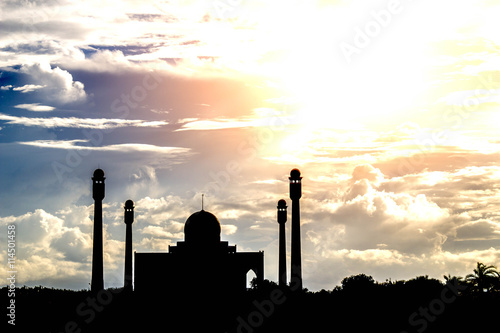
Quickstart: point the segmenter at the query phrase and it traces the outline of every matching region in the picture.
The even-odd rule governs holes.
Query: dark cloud
[[[118,45],[114,46],[102,45],[96,45],[92,44],[88,46],[94,50],[87,49],[87,54],[90,55],[95,53],[99,50],[120,51],[126,56],[131,55],[135,55],[147,53],[152,53],[165,45],[159,44],[135,45]]]
[[[137,21],[155,22],[163,22],[172,23],[177,22],[180,20],[179,19],[172,15],[156,14],[137,14],[133,13],[135,14],[126,14],[129,18],[129,19]]]
[[[49,35],[53,38],[60,38],[63,40],[76,40],[84,38],[91,29],[79,23],[63,21],[55,21],[55,20],[43,22],[23,22],[16,20],[4,20],[0,22],[0,30],[12,35],[28,36],[32,34],[44,34]]]
[[[64,0],[25,0],[21,1],[15,0],[5,0],[1,2],[4,9],[26,8],[26,7],[30,8],[34,8],[47,6],[48,7],[59,6],[64,5],[68,3],[68,1]]]
[[[29,43],[25,43],[13,44],[0,48],[1,51],[15,53],[43,54],[56,54],[58,50],[54,46],[58,44],[53,42],[44,40],[45,41],[33,41]]]
[[[456,236],[458,240],[487,240],[496,239],[500,245],[500,222],[496,222],[480,220],[478,221],[470,222],[461,226],[457,228]]]

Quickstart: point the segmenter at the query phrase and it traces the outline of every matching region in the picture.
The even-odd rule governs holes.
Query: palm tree
[[[460,294],[464,294],[461,292],[467,289],[467,284],[462,277],[458,276],[452,276],[449,274],[447,275],[443,275],[444,278],[446,282],[444,283],[448,286],[452,288],[456,288],[460,293]]]
[[[461,283],[463,279],[462,277],[458,276],[452,276],[449,274],[447,275],[443,275],[444,278],[447,283],[449,282],[452,283],[455,281],[457,281],[457,283]]]
[[[499,286],[500,274],[497,270],[495,266],[491,265],[487,266],[485,264],[478,262],[476,269],[473,270],[475,274],[469,274],[465,277],[465,281],[471,286],[472,291],[483,292],[487,292],[491,291],[495,289]]]

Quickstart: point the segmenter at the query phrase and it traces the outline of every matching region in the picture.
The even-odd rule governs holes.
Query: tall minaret
[[[286,201],[282,199],[278,201],[277,210],[277,220],[279,224],[279,280],[279,286],[281,287],[286,286],[287,277],[286,270],[286,243],[285,228],[285,224],[287,220],[287,208]]]
[[[103,230],[102,217],[102,201],[105,196],[104,171],[100,169],[95,169],[92,179],[93,183],[93,199],[95,200],[94,207],[94,219],[93,242],[92,269],[91,292],[97,292],[104,289],[103,268],[103,235],[102,228]]]
[[[301,197],[301,173],[297,168],[290,171],[290,198],[292,201],[292,205],[291,250],[291,285],[296,286],[297,290],[302,290],[302,280],[301,257],[301,246],[300,223],[300,211],[299,200]]]
[[[132,291],[132,224],[134,220],[134,202],[131,200],[126,200],[124,208],[125,209],[124,216],[124,221],[126,225],[126,232],[125,255],[125,262],[124,283],[124,287],[125,291]]]

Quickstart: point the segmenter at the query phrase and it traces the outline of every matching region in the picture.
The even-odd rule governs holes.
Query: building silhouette
[[[286,266],[286,241],[285,224],[287,220],[287,209],[286,200],[282,199],[278,201],[277,210],[277,221],[279,224],[279,250],[278,279],[280,287],[286,286],[287,281]]]
[[[125,257],[124,282],[124,289],[127,291],[132,291],[132,281],[133,277],[132,268],[132,224],[134,220],[134,202],[131,200],[126,200],[124,207],[124,222],[126,225]]]
[[[215,291],[220,294],[225,294],[229,295],[246,290],[246,275],[251,269],[255,272],[258,282],[263,281],[264,271],[264,252],[237,252],[236,245],[230,246],[227,241],[220,241],[221,227],[219,221],[213,214],[202,209],[201,211],[193,213],[187,220],[184,226],[184,241],[177,242],[177,246],[169,246],[168,252],[146,253],[135,253],[135,267],[134,278],[135,292],[147,292],[160,285],[172,292],[186,295],[196,290],[205,294]]]
[[[221,241],[221,225],[216,216],[203,209],[190,215],[184,226],[184,241],[179,241],[176,246],[169,246],[168,252],[135,252],[132,257],[132,225],[134,221],[134,201],[126,200],[124,207],[124,221],[126,228],[124,282],[124,290],[137,292],[144,295],[159,294],[168,294],[174,299],[204,296],[208,297],[231,298],[246,290],[248,272],[253,271],[256,276],[256,283],[261,284],[264,278],[264,252],[237,252],[237,245],[231,245],[226,241]],[[96,169],[92,176],[94,207],[94,219],[91,290],[95,292],[104,289],[103,264],[103,240],[102,201],[105,196],[104,170]],[[290,197],[292,202],[291,259],[291,282],[296,290],[302,290],[301,248],[300,240],[300,213],[299,200],[301,196],[301,178],[299,169],[292,169],[290,175]],[[279,225],[279,286],[287,286],[286,260],[286,243],[285,226],[287,219],[287,205],[285,200],[280,199],[277,206],[277,221]]]
[[[289,179],[290,183],[290,198],[292,201],[292,215],[291,246],[291,279],[296,289],[301,290],[303,285],[302,280],[301,250],[300,218],[300,206],[299,201],[302,195],[301,182],[302,177],[300,171],[296,169],[291,170]]]
[[[91,292],[95,292],[104,289],[103,264],[103,235],[102,231],[103,227],[102,222],[102,200],[104,199],[105,195],[104,171],[100,169],[96,169],[93,174],[92,180],[93,182],[94,215],[93,243],[92,264]]]

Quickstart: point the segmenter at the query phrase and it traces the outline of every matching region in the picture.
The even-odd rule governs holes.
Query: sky
[[[103,203],[105,288],[123,286],[125,227],[122,208],[127,199],[135,201],[134,252],[163,251],[183,240],[184,221],[200,208],[203,193],[205,209],[216,215],[222,226],[222,239],[237,245],[238,251],[265,251],[265,278],[277,281],[278,246],[277,201],[283,197],[291,207],[288,191],[288,174],[294,167],[302,171],[301,227],[304,288],[311,290],[332,289],[345,277],[363,272],[378,281],[409,279],[423,274],[440,279],[446,274],[463,276],[471,272],[477,262],[500,266],[500,40],[499,29],[500,1],[405,0],[363,1],[247,0],[97,1],[43,0],[5,1],[0,2],[0,217],[0,275],[7,276],[7,225],[16,224],[17,285],[88,289],[91,275],[93,205],[90,180],[94,169],[101,168],[106,172],[106,196]],[[290,265],[290,214],[287,226],[288,269]]]

